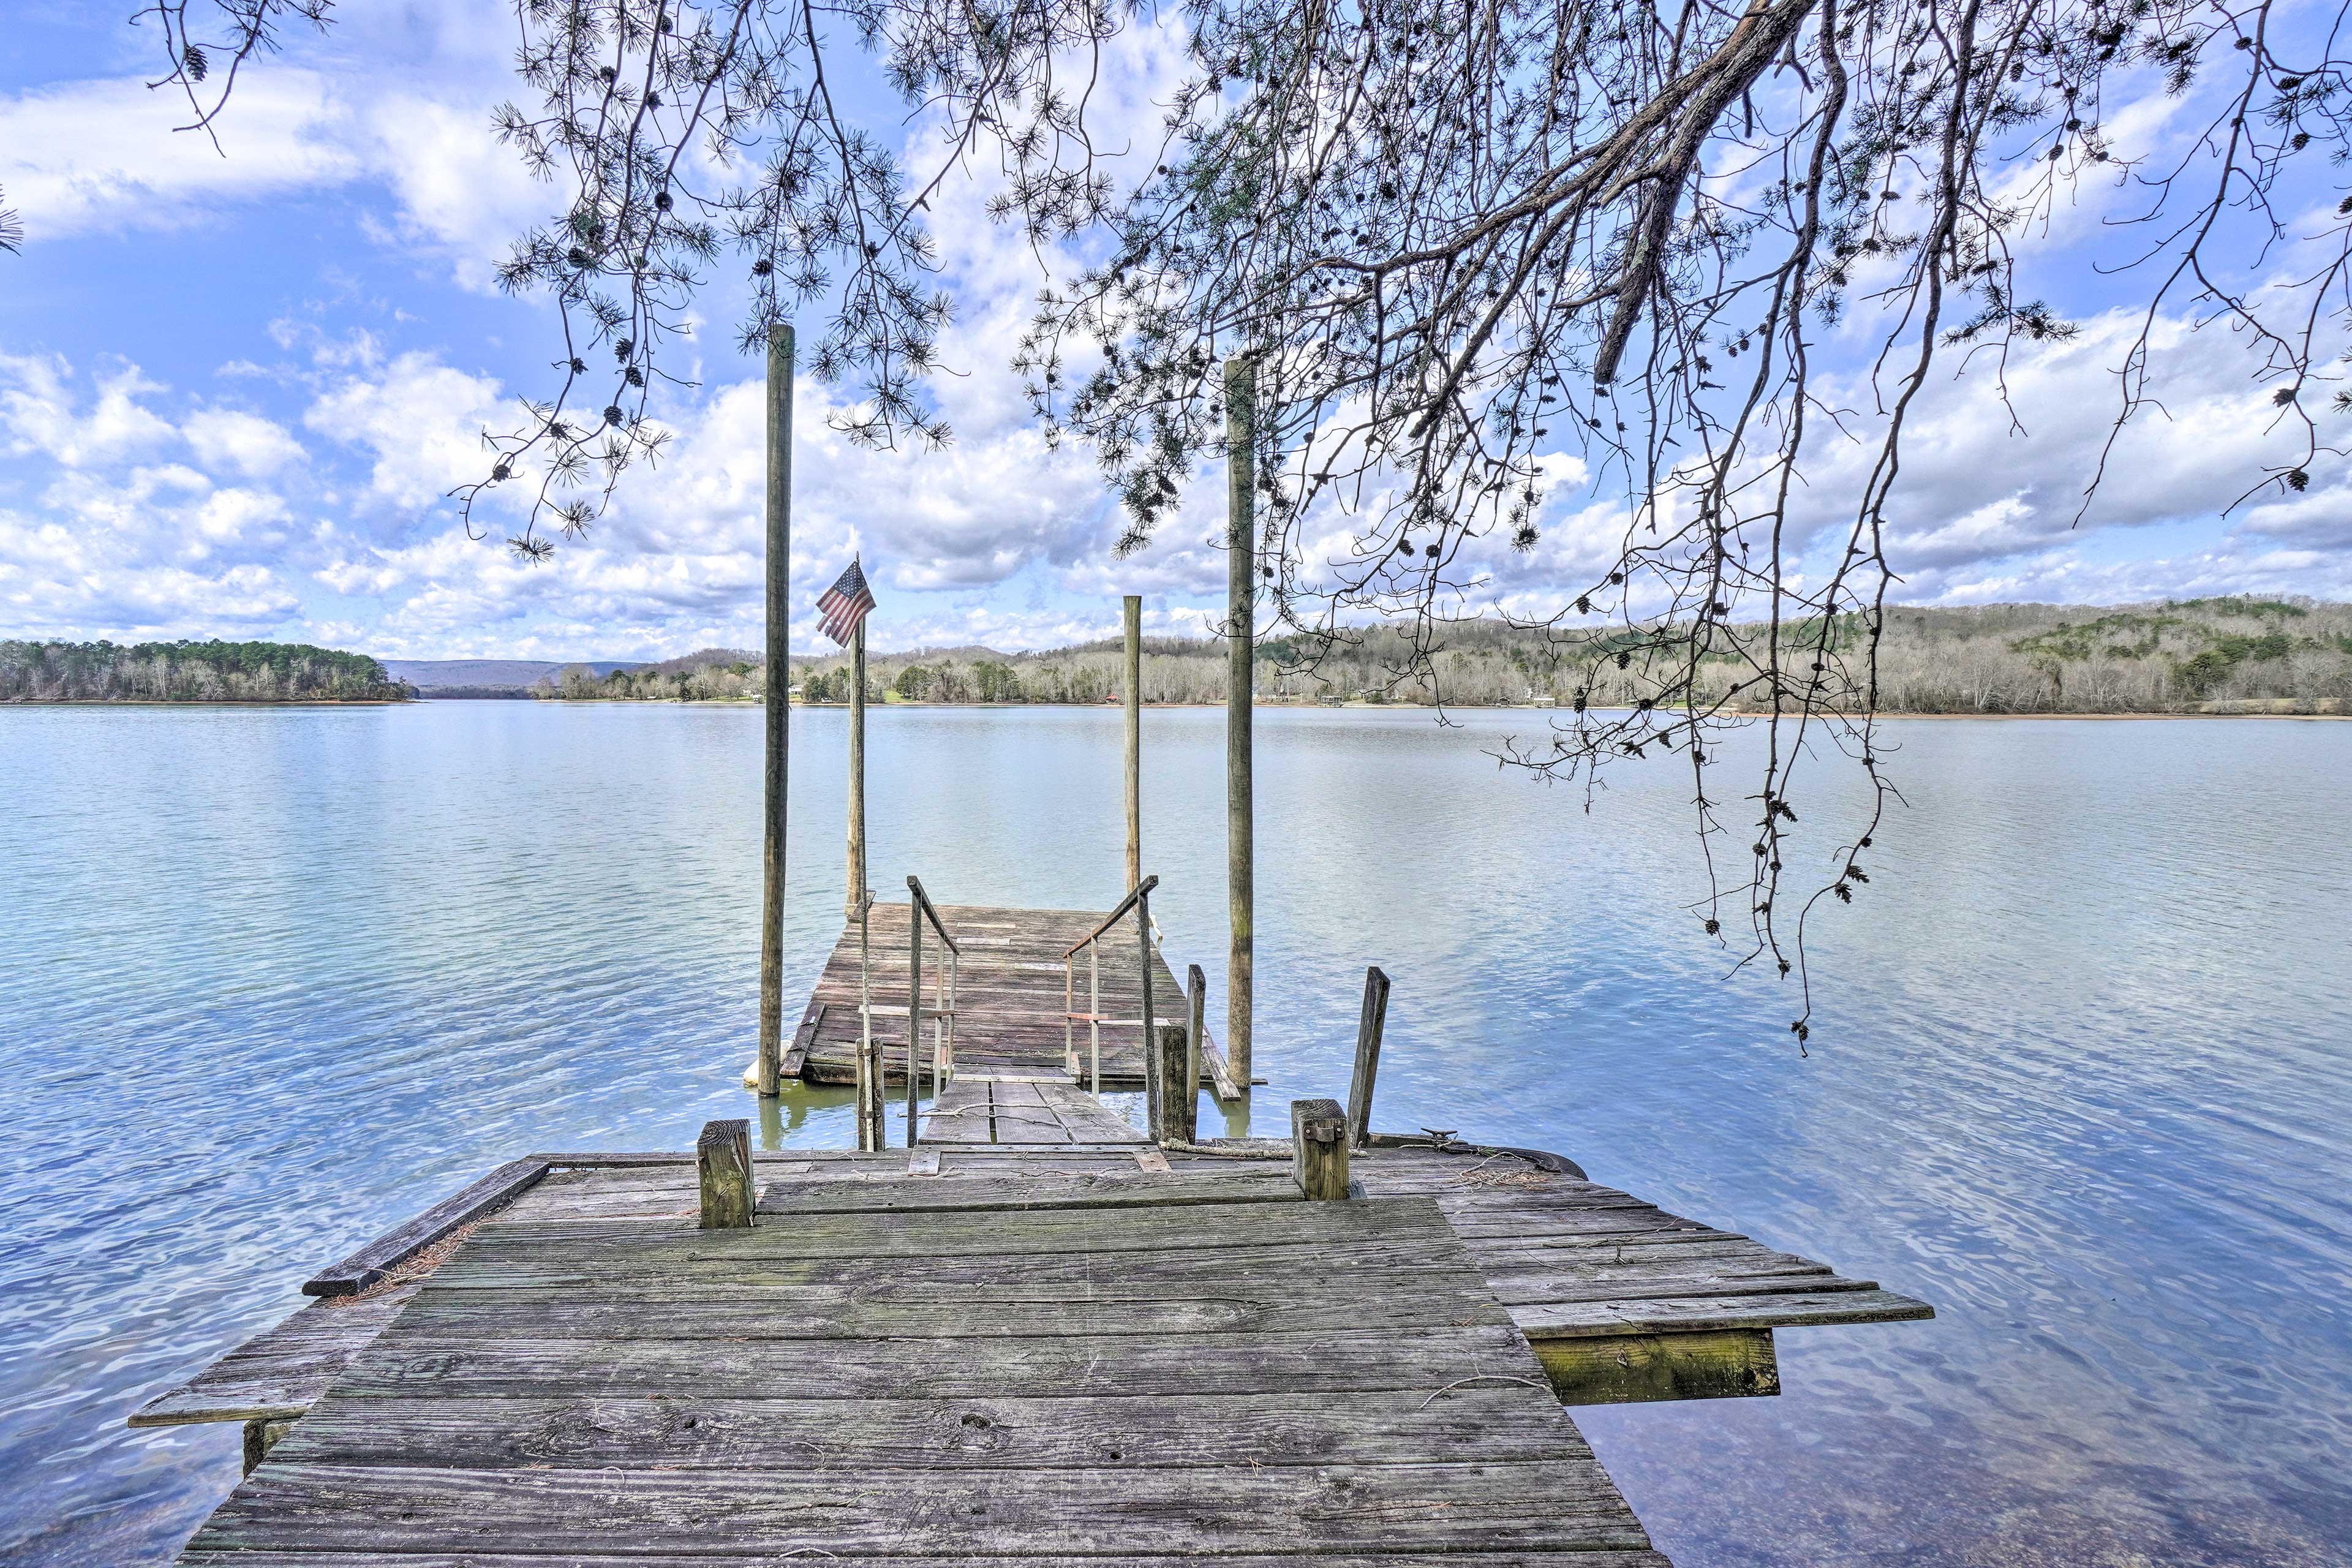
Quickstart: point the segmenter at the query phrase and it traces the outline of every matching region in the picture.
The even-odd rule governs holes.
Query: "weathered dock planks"
[[[380,1557],[470,1563],[855,1557],[879,1563],[1053,1559],[1161,1564],[1190,1556],[1398,1568],[1439,1554],[1456,1568],[1570,1553],[1610,1568],[1660,1568],[1638,1522],[1553,1399],[1533,1354],[1432,1197],[1307,1205],[1254,1170],[1145,1174],[1138,1162],[1051,1186],[1055,1153],[976,1156],[969,1176],[908,1177],[881,1161],[812,1161],[767,1181],[752,1229],[702,1231],[686,1212],[593,1221],[555,1212],[547,1183],[482,1225],[438,1268],[190,1543],[187,1564],[278,1568]],[[981,1191],[1011,1178],[1005,1207],[913,1206],[965,1181]],[[690,1194],[691,1171],[656,1167],[597,1176],[667,1179]],[[1200,1268],[1210,1237],[1223,1269]],[[1154,1187],[1177,1204],[1137,1204]]]
[[[1108,1110],[1098,1100],[1065,1079],[958,1076],[921,1109],[920,1137],[925,1142],[1051,1147],[1082,1145],[1140,1145],[1149,1142],[1145,1134]]]
[[[1090,1012],[1087,958],[1081,952],[1075,967],[1075,990],[1067,994],[1064,954],[1100,923],[1100,912],[955,906],[940,908],[940,917],[961,948],[956,987],[956,1062],[958,1073],[979,1075],[1066,1074],[1066,1039],[1075,1044],[1082,1080],[1092,1082],[1087,1026],[1065,1026],[1065,1011]],[[854,1084],[860,1027],[860,948],[855,921],[845,928],[819,978],[783,1060],[784,1071],[818,1083]],[[1141,988],[1137,942],[1129,926],[1106,935],[1100,943],[1101,1083],[1108,1089],[1142,1088]],[[887,1080],[902,1085],[906,1070],[909,905],[877,903],[868,916],[874,1031],[882,1044]],[[1166,1022],[1184,1019],[1183,990],[1155,945],[1152,977],[1157,1015]],[[1202,1083],[1225,1100],[1239,1097],[1222,1054],[1203,1031]],[[933,1007],[934,962],[926,959],[924,1006]],[[929,1064],[931,1047],[928,1026],[919,1058]]]
[[[1927,1306],[1737,1234],[1702,1225],[1531,1159],[1417,1147],[1356,1150],[1350,1171],[1372,1196],[1425,1196],[1571,1402],[1774,1392],[1773,1330],[1901,1321],[1932,1316]],[[1292,1195],[1287,1152],[1269,1142],[1249,1159],[1097,1144],[1031,1147],[971,1142],[929,1145],[938,1177],[908,1182],[907,1152],[798,1151],[754,1158],[761,1216],[862,1213],[875,1216],[846,1252],[819,1230],[802,1237],[799,1266],[862,1289],[892,1290],[896,1258],[989,1252],[989,1210],[1030,1205],[1063,1210],[1072,1233],[1087,1228],[1087,1207],[1129,1204],[1164,1211],[1128,1233],[1176,1254],[1159,1268],[1205,1284],[1258,1267],[1306,1277],[1325,1272],[1311,1253],[1258,1232],[1228,1236],[1207,1229],[1198,1205]],[[156,1398],[131,1419],[140,1426],[287,1418],[304,1414],[415,1290],[415,1282],[394,1282],[366,1297],[311,1304]],[[646,1219],[692,1223],[698,1208],[692,1152],[534,1155],[548,1173],[493,1212],[497,1222],[535,1225],[551,1277],[583,1281],[613,1262],[602,1238]],[[1029,1281],[1061,1292],[1086,1286],[1099,1252],[1031,1258]],[[779,1234],[763,1226],[749,1234],[747,1264]],[[757,1278],[788,1287],[787,1260],[778,1259]],[[1169,1184],[1149,1184],[1147,1161],[1166,1163]],[[950,1225],[930,1221],[950,1210],[969,1211]]]

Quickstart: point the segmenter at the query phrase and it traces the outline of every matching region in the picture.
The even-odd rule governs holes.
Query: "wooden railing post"
[[[753,1225],[752,1161],[748,1119],[729,1119],[708,1121],[700,1135],[697,1149],[701,1228],[745,1228]]]
[[[1344,1114],[1337,1101],[1327,1098],[1292,1100],[1293,1173],[1306,1199],[1318,1201],[1346,1199],[1349,1195],[1349,1158]]]
[[[1150,1117],[1152,1140],[1159,1143],[1195,1142],[1198,1091],[1197,1080],[1186,1075],[1190,1039],[1186,1026],[1171,1023],[1159,1026],[1156,1053],[1156,1080]]]
[[[1368,1147],[1370,1114],[1391,981],[1378,966],[1370,966],[1367,971],[1348,1108],[1349,1138],[1352,1148]]]

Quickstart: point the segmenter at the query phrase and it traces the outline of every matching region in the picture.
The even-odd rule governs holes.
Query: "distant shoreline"
[[[2231,720],[2252,719],[2341,721],[2352,718],[2352,713],[2273,711],[2032,712],[1948,712],[1884,710],[1874,719],[1981,721],[2116,721]],[[619,706],[690,706],[753,709],[763,706],[760,698],[674,699],[615,698],[539,698],[532,700],[551,707]],[[1118,702],[971,702],[899,699],[867,703],[869,710],[898,708],[1075,710],[1118,708]],[[1436,712],[1442,710],[1428,703],[1349,701],[1340,704],[1260,700],[1255,708],[1360,711]],[[1443,711],[1566,713],[1571,709],[1519,704],[1449,704]],[[1146,709],[1221,709],[1222,702],[1160,702],[1142,703]],[[791,705],[795,709],[846,710],[848,704],[832,700],[811,702],[795,700]],[[1730,720],[1769,720],[1769,712],[1735,712],[1719,716]],[[1630,709],[1596,707],[1595,711],[1633,711]],[[446,698],[438,700],[499,700],[493,699]],[[1839,718],[1837,714],[1815,714],[1814,719]],[[427,691],[422,700],[436,700]]]
[[[305,699],[278,700],[234,699],[0,699],[0,710],[44,708],[117,708],[204,709],[234,708],[264,709],[353,707],[397,708],[413,705],[419,699]]]

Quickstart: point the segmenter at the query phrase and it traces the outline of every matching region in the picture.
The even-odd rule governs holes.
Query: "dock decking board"
[[[965,1073],[952,1079],[921,1107],[920,1135],[924,1142],[941,1144],[1056,1146],[1114,1144],[1146,1145],[1148,1136],[1108,1110],[1097,1099],[1070,1082]],[[903,1127],[903,1103],[898,1124]]]
[[[1534,1356],[1431,1198],[1322,1205],[1285,1198],[1154,1209],[1106,1201],[1154,1183],[1185,1198],[1237,1177],[1170,1173],[1072,1181],[1064,1208],[906,1209],[898,1190],[943,1188],[952,1178],[788,1174],[768,1185],[773,1203],[866,1191],[866,1209],[771,1217],[748,1231],[698,1232],[683,1215],[583,1225],[510,1207],[465,1241],[196,1536],[183,1562],[210,1568],[278,1568],[394,1553],[412,1566],[440,1553],[520,1564],[624,1550],[636,1562],[856,1557],[878,1563],[1039,1558],[1166,1563],[1191,1555],[1396,1568],[1431,1552],[1457,1568],[1575,1552],[1613,1568],[1663,1568],[1633,1516],[1550,1395]],[[1223,1279],[1195,1268],[1202,1237],[1236,1239]],[[842,1259],[877,1259],[874,1279],[843,1277]],[[903,1246],[928,1232],[956,1245],[929,1252]],[[1062,1259],[1065,1278],[1040,1280],[1042,1258]]]

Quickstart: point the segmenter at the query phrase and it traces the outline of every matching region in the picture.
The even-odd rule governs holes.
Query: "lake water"
[[[2352,1008],[2347,1005],[2352,725],[2285,721],[1897,723],[1889,727],[1910,808],[1880,832],[1874,883],[1814,943],[1821,1005],[1810,1057],[1792,1048],[1789,987],[1725,969],[1680,908],[1698,889],[1680,763],[1628,773],[1595,804],[1496,770],[1484,750],[1539,715],[1277,710],[1259,720],[1260,1131],[1298,1094],[1343,1090],[1363,965],[1394,977],[1379,1121],[1560,1150],[1608,1183],[1936,1303],[1934,1323],[1783,1332],[1781,1397],[1580,1411],[1577,1416],[1664,1551],[1698,1564],[2352,1563]],[[706,1118],[752,1112],[738,1079],[755,1037],[761,717],[751,709],[442,702],[404,710],[0,710],[0,1051],[7,1132],[0,1143],[0,1557],[11,1563],[163,1563],[237,1477],[237,1428],[123,1429],[142,1399],[294,1307],[306,1273],[499,1162],[531,1148],[685,1147]],[[871,718],[873,869],[883,889],[917,871],[941,901],[1107,907],[1120,890],[1119,720],[1116,710],[884,709]],[[1147,856],[1171,960],[1203,963],[1223,1011],[1222,715],[1147,713]],[[839,928],[844,715],[795,714],[787,978],[804,990]],[[845,1094],[794,1091],[759,1125],[767,1144],[849,1144]],[[1804,830],[1825,845],[1836,813],[1817,797]]]

